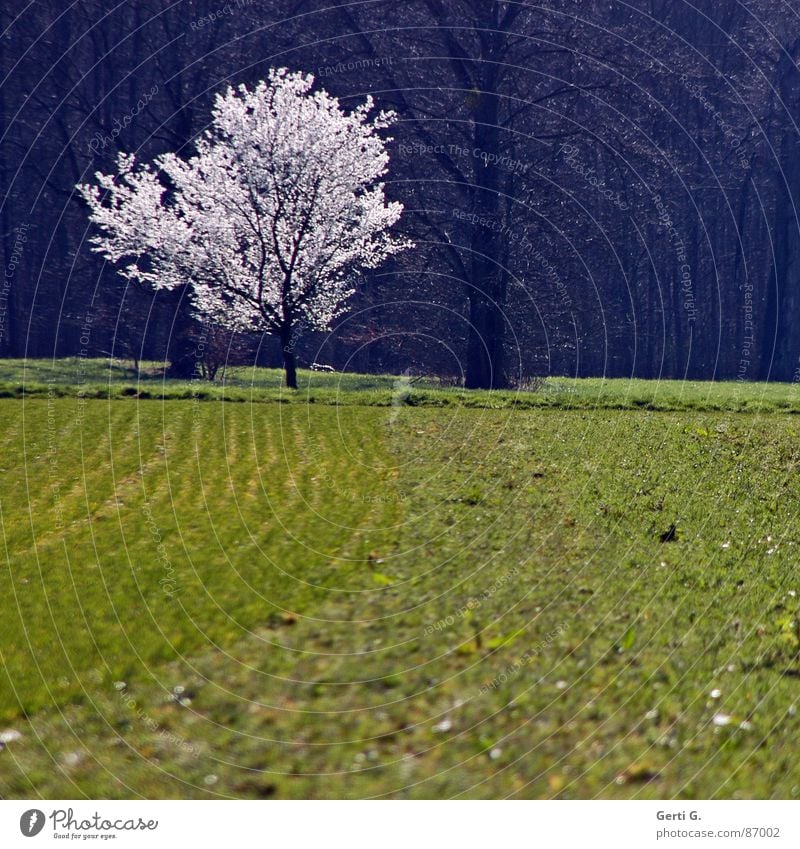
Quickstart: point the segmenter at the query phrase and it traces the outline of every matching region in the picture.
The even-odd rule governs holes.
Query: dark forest
[[[206,128],[213,97],[228,86],[259,81],[275,66],[312,72],[318,85],[352,105],[371,93],[378,107],[395,111],[387,192],[406,206],[400,226],[417,246],[362,279],[346,313],[327,334],[309,333],[298,344],[300,364],[323,363],[344,371],[433,373],[479,389],[521,385],[541,375],[793,381],[800,365],[800,162],[797,119],[800,114],[800,16],[781,0],[670,2],[495,2],[491,0],[370,0],[350,3],[169,0],[46,2],[5,1],[0,9],[0,184],[3,281],[0,291],[0,357],[86,356],[169,361],[178,375],[200,333],[210,333],[209,357],[274,366],[281,362],[277,341],[197,326],[185,292],[155,293],[124,281],[90,250],[87,209],[74,186],[112,168],[120,151],[148,160],[165,151],[191,152],[194,138]]]

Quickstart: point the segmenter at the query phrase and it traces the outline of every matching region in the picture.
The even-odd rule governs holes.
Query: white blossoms
[[[210,129],[196,142],[196,154],[185,161],[171,152],[156,159],[154,168],[137,166],[133,155],[121,154],[118,160],[119,175],[96,174],[97,184],[77,187],[91,208],[91,219],[102,233],[92,239],[95,252],[120,265],[122,276],[167,290],[190,282],[195,309],[200,315],[232,329],[272,332],[288,343],[296,326],[326,329],[354,290],[354,273],[360,268],[372,268],[411,243],[388,232],[401,216],[402,204],[386,201],[383,182],[389,160],[386,143],[376,132],[388,126],[394,115],[382,111],[370,120],[371,97],[348,114],[326,91],[312,91],[314,77],[277,68],[251,91],[243,84],[216,97]]]

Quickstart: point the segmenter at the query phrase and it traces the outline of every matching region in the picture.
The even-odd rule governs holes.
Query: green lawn
[[[800,795],[800,767],[794,754],[799,728],[800,626],[798,419],[777,410],[800,411],[796,386],[551,380],[540,393],[472,393],[426,385],[398,393],[396,378],[303,374],[304,388],[291,398],[274,372],[238,370],[220,387],[164,384],[155,371],[140,381],[97,364],[85,384],[63,363],[34,363],[24,375],[0,363],[3,385],[22,397],[2,399],[0,516],[2,536],[0,647],[0,797],[489,797],[543,798],[786,797]],[[142,387],[154,396],[184,393],[186,399],[140,398]]]

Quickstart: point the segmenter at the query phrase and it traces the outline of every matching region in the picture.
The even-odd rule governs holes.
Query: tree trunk
[[[774,264],[767,308],[768,323],[762,344],[763,356],[762,375],[768,379],[791,381],[800,362],[800,343],[797,332],[800,321],[800,221],[798,210],[800,195],[800,166],[798,162],[796,133],[789,125],[783,129],[780,151],[780,168],[777,173],[777,191],[775,217],[773,226]],[[780,62],[779,94],[785,109],[794,111],[800,99],[800,77],[796,63],[800,54],[800,40],[797,40]]]
[[[505,376],[503,368],[503,352],[504,318],[500,301],[492,287],[485,286],[489,290],[474,288],[469,299],[470,305],[465,387],[471,389],[497,389],[505,386]],[[483,286],[489,281],[484,280]]]
[[[13,334],[14,312],[14,303],[16,292],[12,290],[20,275],[8,271],[8,265],[13,252],[14,237],[12,220],[11,205],[12,162],[10,156],[3,156],[0,160],[0,269],[3,273],[0,277],[0,356],[16,356]],[[17,129],[11,119],[12,113],[7,104],[8,94],[8,83],[0,86],[0,121],[11,139],[16,140]],[[12,63],[9,50],[4,45],[0,53],[0,75],[7,81]],[[13,21],[13,15],[3,9],[0,13],[0,31],[5,32]]]
[[[497,389],[507,386],[503,359],[504,351],[505,319],[504,314],[506,281],[501,259],[501,238],[497,230],[505,221],[501,208],[497,167],[493,164],[501,155],[499,120],[500,114],[495,66],[490,65],[483,71],[482,90],[472,93],[474,108],[474,134],[475,150],[487,158],[474,157],[473,198],[472,213],[490,225],[473,224],[471,246],[471,285],[468,293],[470,313],[465,384],[467,388]],[[491,53],[490,46],[484,46],[484,52]]]
[[[203,358],[207,340],[202,337],[193,339],[193,333],[197,328],[197,323],[191,315],[191,306],[188,294],[188,287],[181,287],[176,293],[173,319],[169,329],[166,356],[169,361],[168,376],[174,379],[190,380],[196,377]]]
[[[296,358],[294,350],[294,341],[292,337],[291,327],[287,327],[281,330],[280,336],[282,349],[286,387],[292,389],[297,389]]]

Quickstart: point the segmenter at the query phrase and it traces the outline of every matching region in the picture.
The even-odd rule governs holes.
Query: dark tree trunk
[[[169,378],[189,380],[197,376],[200,365],[202,361],[206,342],[202,337],[198,339],[193,338],[193,331],[197,323],[191,314],[191,307],[188,295],[188,287],[183,287],[183,290],[178,292],[173,321],[169,330],[167,357],[170,363],[168,373]]]
[[[469,329],[465,384],[466,388],[497,389],[505,386],[505,374],[503,368],[504,317],[502,311],[502,301],[498,298],[496,290],[487,285],[484,277],[484,289],[473,289],[470,298]]]
[[[763,344],[764,356],[763,373],[768,379],[790,381],[800,363],[800,343],[797,330],[800,325],[800,183],[800,165],[798,161],[796,132],[792,126],[784,126],[781,143],[774,229],[774,266],[767,307],[768,323]],[[784,109],[794,112],[800,99],[800,74],[795,63],[800,55],[800,40],[781,59],[779,90]]]
[[[506,219],[501,210],[498,169],[494,164],[501,155],[500,127],[500,103],[497,91],[497,64],[487,63],[482,70],[481,90],[469,94],[474,101],[474,149],[487,158],[474,157],[474,178],[472,213],[487,224],[473,224],[471,244],[471,284],[468,293],[470,313],[465,384],[467,388],[497,389],[507,385],[503,359],[505,322],[504,311],[506,296],[505,274],[501,260],[503,252],[499,229]],[[488,32],[482,33],[482,52],[487,59],[491,59],[496,46],[490,42],[495,36],[490,26]],[[496,29],[497,8],[494,2],[491,6],[492,27]]]
[[[291,327],[287,326],[281,330],[280,336],[285,374],[286,386],[291,389],[297,389],[296,357],[294,350],[294,342]]]
[[[12,165],[11,158],[5,155],[0,158],[0,269],[3,273],[0,277],[0,356],[14,356],[16,352],[13,337],[13,317],[14,294],[12,290],[14,273],[8,271],[8,264],[13,253],[14,236],[12,220],[10,191],[11,187]],[[15,128],[11,120],[11,112],[7,104],[7,86],[0,84],[0,123],[12,139],[15,135]],[[11,62],[10,52],[4,46],[0,51],[0,77],[7,81]],[[4,10],[0,10],[0,32],[6,32],[14,17]]]

